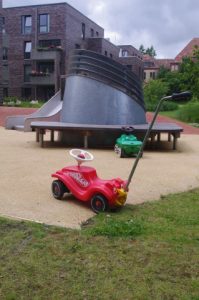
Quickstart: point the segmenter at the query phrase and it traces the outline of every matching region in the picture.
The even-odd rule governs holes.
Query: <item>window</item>
[[[110,52],[110,58],[113,58],[113,56]]]
[[[39,15],[39,32],[42,33],[48,33],[49,31],[50,25],[49,27],[50,19],[49,14],[43,14]]]
[[[3,60],[7,60],[8,58],[8,48],[4,47],[3,48],[3,58],[2,56]]]
[[[82,23],[82,39],[85,40],[85,25],[86,24]]]
[[[91,27],[91,37],[94,37],[94,31]]]
[[[30,16],[22,16],[22,33],[25,34],[31,34],[32,30],[32,16],[28,15]]]
[[[132,71],[132,65],[126,65],[127,68],[131,71]]]
[[[150,72],[150,78],[155,79],[155,72]]]
[[[31,69],[32,69],[31,65],[24,65],[24,82],[30,82],[30,77]]]
[[[8,96],[8,88],[3,88],[3,98],[9,97]]]
[[[1,30],[4,34],[5,31],[5,27],[4,29],[5,25],[5,18],[0,16],[0,32]]]
[[[24,59],[30,59],[31,57],[32,43],[31,41],[25,41],[24,44]]]
[[[0,16],[0,23],[1,25],[5,25],[5,17]]]
[[[99,36],[99,32],[97,30],[96,32],[96,36],[98,37]]]
[[[172,64],[171,67],[171,71],[178,71],[179,67],[177,64]]]
[[[122,50],[122,55],[123,57],[127,57],[128,55],[128,51],[126,50]]]
[[[80,49],[81,48],[79,44],[75,44],[75,49]]]
[[[37,68],[39,72],[46,73],[53,73],[54,71],[54,62],[41,62],[39,63],[38,64],[38,68]]]
[[[31,94],[32,92],[31,88],[22,88],[21,95],[23,99],[30,99],[31,98]]]
[[[108,55],[107,51],[105,51],[104,54],[106,57]]]
[[[0,16],[0,31],[3,31],[5,23],[5,18]]]

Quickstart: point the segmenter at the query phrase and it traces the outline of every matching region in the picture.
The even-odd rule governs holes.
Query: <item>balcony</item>
[[[33,85],[55,85],[55,73],[47,73],[49,74],[45,73],[37,72],[32,72],[30,75],[30,83]]]
[[[33,49],[31,55],[32,60],[38,61],[43,60],[41,61],[49,60],[60,61],[61,57],[61,49],[57,48],[39,48],[37,49]]]

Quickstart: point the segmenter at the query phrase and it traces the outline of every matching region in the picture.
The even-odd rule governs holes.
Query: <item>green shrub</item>
[[[178,109],[178,104],[173,102],[169,102],[165,101],[164,103],[163,101],[162,107],[161,105],[160,111],[173,111]],[[152,111],[154,112],[157,106],[157,104],[151,103],[146,103],[146,107],[147,111]]]
[[[197,101],[193,101],[189,103],[188,103],[180,108],[178,112],[178,118],[183,121],[185,122],[194,123],[199,123],[199,102]]]
[[[168,87],[166,83],[159,79],[157,80],[152,80],[145,84],[144,89],[144,95],[145,103],[148,105],[152,104],[157,105],[157,104],[162,97],[166,95],[168,91]]]
[[[14,105],[12,106],[16,105],[18,98],[13,96],[9,96],[11,97],[6,97],[3,99],[3,103],[6,105]]]
[[[40,108],[45,102],[46,101],[40,100],[38,100],[34,102],[29,99],[20,99],[16,97],[12,96],[14,97],[9,96],[11,97],[5,97],[3,101],[3,104],[6,106],[18,107],[29,108]]]

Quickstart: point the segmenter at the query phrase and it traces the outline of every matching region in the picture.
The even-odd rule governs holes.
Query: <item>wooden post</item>
[[[51,133],[51,142],[54,142],[54,130],[52,128],[50,135]]]
[[[40,129],[39,134],[39,142],[41,147],[43,148],[44,144],[44,138],[45,130],[44,129]]]
[[[39,130],[40,129],[36,128],[36,142],[39,142]]]

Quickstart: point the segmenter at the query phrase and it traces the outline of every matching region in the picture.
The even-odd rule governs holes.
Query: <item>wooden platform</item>
[[[36,133],[36,141],[39,142],[41,147],[45,146],[44,145],[44,136],[47,130],[50,131],[51,142],[54,142],[54,132],[64,132],[68,133],[75,132],[82,135],[84,138],[84,148],[89,148],[89,141],[88,137],[93,135],[91,134],[98,131],[115,132],[113,133],[117,132],[119,137],[123,133],[124,133],[126,128],[130,127],[132,129],[132,133],[142,139],[144,136],[150,124],[129,125],[125,126],[126,125],[101,125],[81,124],[77,124],[58,122],[41,122],[32,122],[31,127]],[[174,123],[155,123],[150,134],[151,143],[156,141],[159,142],[161,141],[161,133],[165,133],[168,134],[168,141],[173,143],[172,149],[174,150],[176,149],[177,139],[180,138],[180,135],[183,130],[183,128],[179,126]]]

